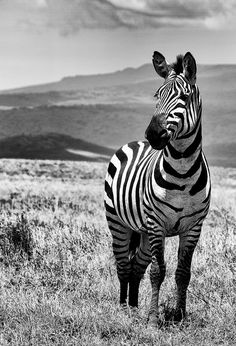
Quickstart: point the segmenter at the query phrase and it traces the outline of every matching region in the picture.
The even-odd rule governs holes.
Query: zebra
[[[151,263],[150,276],[152,291],[148,319],[150,327],[157,326],[159,320],[158,309],[159,293],[161,285],[165,277],[166,267],[164,256],[165,237],[179,236],[178,260],[175,276],[177,291],[176,304],[173,321],[181,321],[186,315],[186,297],[191,275],[191,264],[193,253],[199,238],[203,222],[209,210],[211,189],[209,168],[204,154],[202,150],[202,127],[201,123],[202,105],[199,89],[196,84],[197,65],[194,56],[189,52],[184,55],[178,55],[175,63],[169,64],[161,53],[154,51],[152,59],[154,68],[158,75],[164,79],[164,83],[157,91],[155,95],[157,102],[155,112],[145,132],[146,141],[136,141],[124,145],[114,154],[109,163],[105,180],[105,205],[107,222],[113,239],[112,245],[117,267],[117,272],[120,284],[120,304],[138,308],[138,299],[139,285],[148,265]]]

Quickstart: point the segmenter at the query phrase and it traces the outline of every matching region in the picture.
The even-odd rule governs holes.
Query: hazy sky
[[[68,75],[101,73],[114,71],[130,66],[136,67],[151,61],[152,52],[159,49],[171,63],[177,54],[192,51],[198,63],[236,63],[236,0],[0,0],[0,89],[2,89],[54,81]]]

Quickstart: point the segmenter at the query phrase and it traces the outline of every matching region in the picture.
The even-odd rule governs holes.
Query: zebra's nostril
[[[166,136],[167,134],[167,130],[163,129],[164,130],[161,130],[159,134],[160,138],[162,138]]]

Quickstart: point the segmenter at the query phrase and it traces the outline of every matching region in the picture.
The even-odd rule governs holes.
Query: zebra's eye
[[[180,99],[185,102],[187,102],[189,98],[189,93],[184,93],[183,91],[180,96]]]

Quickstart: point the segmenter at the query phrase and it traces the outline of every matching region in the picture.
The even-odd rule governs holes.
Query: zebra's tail
[[[131,261],[133,259],[140,244],[141,236],[141,234],[137,232],[133,231],[132,235],[131,236],[129,247],[129,255]]]

